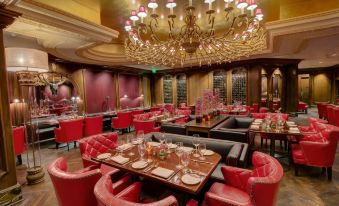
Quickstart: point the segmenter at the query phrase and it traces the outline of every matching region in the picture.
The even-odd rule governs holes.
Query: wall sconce
[[[128,98],[128,96],[126,94],[122,97],[124,98]]]
[[[77,96],[76,99],[78,101],[80,101],[81,100],[79,96]]]
[[[21,101],[19,99],[15,99],[14,98],[13,103],[19,103]]]

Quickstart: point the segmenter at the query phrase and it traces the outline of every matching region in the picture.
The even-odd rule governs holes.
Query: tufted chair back
[[[85,117],[84,120],[84,136],[89,136],[102,133],[103,127],[103,117],[101,114],[100,116],[90,117]]]
[[[58,201],[60,206],[73,206],[77,205],[86,206],[96,206],[96,200],[93,191],[94,187],[96,183],[102,176],[99,169],[94,169],[86,168],[83,170],[75,172],[67,172],[67,162],[62,156],[51,163],[48,167],[48,172],[51,178]]]
[[[107,152],[109,150],[114,149],[118,146],[117,143],[118,135],[116,132],[104,133],[87,137],[80,140],[79,139],[80,152],[82,156],[84,168],[85,167],[92,165],[96,165],[90,160],[92,158],[90,157],[95,157],[100,154],[103,153]]]

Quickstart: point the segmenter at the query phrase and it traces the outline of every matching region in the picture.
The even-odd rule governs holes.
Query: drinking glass
[[[195,147],[195,153],[192,155],[195,157],[199,157],[200,155],[198,153],[198,147],[200,143],[200,140],[197,138],[199,138],[199,134],[193,134],[193,137],[196,137],[194,138],[192,138],[192,143]]]
[[[139,130],[137,133],[137,140],[139,144],[144,142],[144,131],[143,130]]]
[[[167,147],[168,151],[168,153],[171,153],[171,148],[170,150],[172,143],[172,139],[167,138],[165,142],[166,142]]]
[[[189,159],[190,161],[189,157],[190,153],[183,151],[181,157],[181,162],[184,168],[184,173],[186,173],[188,164],[189,164]]]
[[[175,150],[175,152],[179,159],[178,165],[176,167],[177,169],[181,169],[182,168],[181,161],[181,157],[183,153],[182,146],[183,148],[183,142],[177,142],[176,144],[177,146]]]
[[[123,154],[124,147],[125,143],[125,138],[124,137],[120,137],[119,139],[118,137],[118,144],[117,151],[118,149],[118,154],[121,154],[119,155]]]
[[[127,137],[127,143],[129,144],[133,144],[135,138],[133,134],[128,134]],[[131,151],[127,154],[130,156],[133,156],[134,154],[132,150],[129,150]]]
[[[140,157],[141,160],[144,160],[144,156],[146,152],[146,144],[144,143],[142,143],[138,145],[138,150]]]
[[[159,140],[161,144],[164,144],[166,140],[165,133],[161,133]]]
[[[204,143],[200,143],[198,147],[198,150],[200,154],[200,158],[198,159],[202,160],[205,160],[206,158],[205,159],[204,154],[206,150],[206,144]]]

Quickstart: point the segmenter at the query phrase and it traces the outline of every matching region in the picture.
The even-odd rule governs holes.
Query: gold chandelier
[[[201,17],[201,14],[195,15],[195,10],[192,0],[188,0],[188,5],[185,10],[185,16],[179,19],[184,21],[184,26],[177,26],[176,15],[173,10],[177,5],[175,0],[167,0],[166,7],[170,9],[170,13],[168,16],[168,37],[165,39],[160,37],[158,30],[159,28],[159,16],[156,12],[158,5],[156,0],[151,0],[148,6],[153,11],[146,25],[145,20],[148,14],[144,6],[140,6],[139,11],[132,10],[130,20],[126,20],[125,29],[128,35],[125,41],[125,52],[128,58],[138,62],[152,65],[156,65],[176,67],[182,67],[188,64],[200,64],[198,65],[228,62],[252,55],[266,48],[266,34],[262,25],[263,15],[262,11],[257,5],[255,0],[240,0],[236,1],[230,0],[225,0],[225,5],[223,22],[216,22],[215,17],[221,10],[215,11],[212,4],[216,0],[203,0],[210,6],[206,13],[206,18],[208,18],[208,28],[204,30],[197,24],[197,20]],[[219,25],[223,23],[223,28],[221,32],[215,28],[216,23]]]

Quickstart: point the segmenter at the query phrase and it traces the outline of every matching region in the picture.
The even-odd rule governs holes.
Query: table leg
[[[270,154],[273,158],[274,157],[275,151],[275,138],[271,137],[270,140]]]

